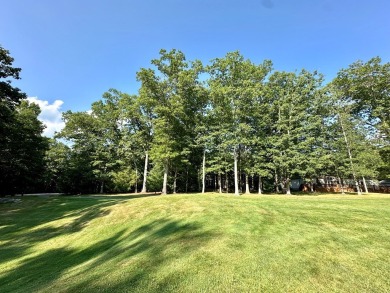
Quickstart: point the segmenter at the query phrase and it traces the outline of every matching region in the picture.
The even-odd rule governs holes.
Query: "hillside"
[[[390,196],[374,194],[361,196],[349,195],[289,196],[262,196],[252,195],[236,197],[229,195],[206,194],[143,196],[126,195],[120,196],[40,197],[25,197],[18,203],[0,204],[0,292],[261,292],[333,292],[384,292],[390,290]]]

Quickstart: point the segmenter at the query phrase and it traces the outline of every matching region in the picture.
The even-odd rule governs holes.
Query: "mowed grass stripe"
[[[260,292],[390,292],[390,196],[375,194],[360,196],[323,195],[315,196],[248,195],[237,197],[230,195],[206,194],[179,195],[161,196],[97,196],[41,198],[25,197],[21,203],[0,205],[0,292]]]

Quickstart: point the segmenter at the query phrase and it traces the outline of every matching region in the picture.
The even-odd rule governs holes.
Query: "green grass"
[[[240,196],[209,194],[153,196],[135,197],[131,196],[35,197],[24,197],[20,203],[0,204],[0,292],[223,292],[390,292],[390,195],[362,195],[277,196],[257,195]]]

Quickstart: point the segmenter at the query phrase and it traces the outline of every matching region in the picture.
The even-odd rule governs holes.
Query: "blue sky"
[[[183,51],[189,60],[199,59],[206,63],[211,59],[224,56],[229,51],[239,50],[245,57],[259,64],[265,59],[271,59],[276,70],[292,71],[301,69],[316,70],[324,74],[327,80],[331,80],[339,70],[359,59],[364,61],[379,55],[385,63],[390,61],[390,0],[355,1],[347,0],[247,0],[208,0],[164,0],[93,0],[20,0],[16,1],[1,1],[0,44],[10,51],[15,60],[14,65],[22,68],[22,80],[14,83],[30,96],[40,100],[42,105],[52,106],[49,116],[54,116],[65,110],[80,111],[88,110],[91,103],[101,98],[102,94],[111,87],[127,93],[137,93],[139,85],[136,81],[136,72],[142,67],[150,67],[150,60],[157,57],[161,47],[168,50],[174,48]]]

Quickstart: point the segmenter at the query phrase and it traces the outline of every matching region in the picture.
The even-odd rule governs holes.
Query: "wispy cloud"
[[[38,118],[46,127],[42,135],[49,137],[53,137],[54,133],[59,131],[64,128],[65,124],[62,120],[62,113],[60,109],[64,102],[61,100],[56,100],[51,104],[45,100],[41,100],[36,97],[28,97],[27,99],[29,102],[37,104],[41,108],[41,113]]]

